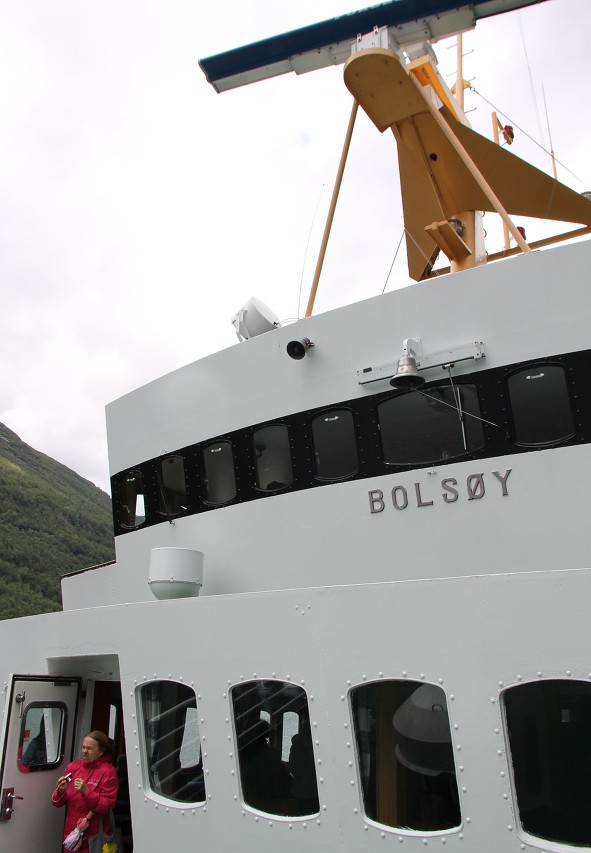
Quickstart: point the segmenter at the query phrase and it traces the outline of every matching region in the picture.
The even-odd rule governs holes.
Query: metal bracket
[[[17,799],[23,801],[23,797],[15,795],[13,786],[2,789],[2,792],[0,802],[0,822],[10,820],[13,813],[13,801]]]
[[[483,342],[476,341],[463,345],[429,354],[423,354],[422,342],[420,338],[415,339],[409,338],[404,341],[403,348],[403,356],[409,355],[415,357],[417,369],[423,370],[440,366],[452,365],[460,361],[473,359],[478,360],[486,356]],[[368,367],[357,370],[358,382],[363,385],[382,380],[389,379],[396,374],[398,367],[398,361],[374,367]]]

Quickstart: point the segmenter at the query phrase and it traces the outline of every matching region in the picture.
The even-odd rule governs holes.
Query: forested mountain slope
[[[68,468],[22,442],[16,434],[0,422],[0,619],[61,609],[60,577],[68,572],[114,559],[113,531],[110,498],[106,493]]]

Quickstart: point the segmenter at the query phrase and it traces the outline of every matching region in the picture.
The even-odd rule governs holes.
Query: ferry
[[[442,849],[475,853],[573,850],[591,847],[591,546],[590,542],[591,318],[591,201],[472,130],[436,66],[432,42],[476,26],[478,19],[529,5],[527,0],[393,0],[201,61],[202,70],[218,92],[278,74],[341,63],[353,104],[350,129],[359,107],[398,151],[410,286],[314,316],[312,291],[305,318],[282,326],[269,308],[252,296],[233,319],[240,343],[152,381],[106,407],[116,561],[71,573],[62,579],[63,611],[1,622],[0,850],[27,853],[60,849],[64,813],[50,807],[52,789],[89,730],[104,730],[115,742],[121,793],[128,790],[124,852],[155,853],[169,848],[226,853],[303,853]],[[511,216],[539,217],[556,223],[556,239],[529,243]],[[482,212],[499,216],[506,230],[505,247],[494,251],[484,245]]]

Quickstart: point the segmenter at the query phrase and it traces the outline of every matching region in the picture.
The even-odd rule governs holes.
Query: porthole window
[[[512,420],[514,439],[516,443],[527,446],[542,446],[567,439],[573,435],[575,431],[565,371],[562,366],[541,363],[527,368],[513,374],[507,379],[507,386]]]
[[[548,680],[512,687],[503,693],[503,700],[519,819],[524,832],[544,840],[584,847],[591,847],[591,823],[589,816],[591,797],[591,683],[566,680]]]
[[[120,477],[119,484],[119,510],[121,526],[125,528],[134,528],[138,527],[145,522],[146,518],[145,501],[145,492],[143,476],[140,471],[135,470],[127,472]]]
[[[165,458],[159,462],[158,473],[159,508],[160,514],[168,517],[181,514],[187,511],[187,497],[183,457],[176,455]]]
[[[293,481],[293,472],[287,425],[280,424],[266,426],[253,432],[252,442],[255,464],[255,474],[257,488],[262,491],[273,492],[290,486]]]
[[[203,450],[203,480],[204,500],[206,504],[220,505],[233,500],[236,496],[236,483],[231,442],[224,441],[207,445]]]
[[[312,419],[312,430],[315,476],[321,480],[339,480],[355,474],[359,468],[353,416],[349,409],[336,409],[324,412]]]
[[[384,401],[377,408],[384,463],[404,465],[434,463],[454,458],[481,448],[485,444],[476,387],[470,384],[457,384],[453,386],[447,384],[399,394]]]
[[[302,688],[287,682],[260,680],[238,685],[232,689],[232,701],[242,796],[246,805],[269,814],[298,817],[318,813],[319,806],[315,764],[306,692]]]
[[[174,801],[185,803],[205,802],[205,787],[196,696],[193,690],[187,685],[169,681],[165,682],[157,681],[142,686],[140,690],[140,709],[144,735],[144,757],[147,780],[152,791]]]
[[[421,682],[391,680],[367,684],[354,688],[350,694],[364,813],[368,818],[386,826],[422,832],[447,830],[458,826],[461,821],[450,727],[445,693],[441,687]]]

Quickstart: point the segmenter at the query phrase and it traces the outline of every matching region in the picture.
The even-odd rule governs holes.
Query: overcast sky
[[[362,0],[103,0],[0,0],[0,420],[27,442],[107,490],[109,481],[103,406],[137,386],[211,352],[237,344],[230,318],[252,294],[260,298],[283,320],[303,315],[351,104],[339,67],[302,76],[288,75],[217,96],[196,64],[199,58],[370,5]],[[465,75],[517,130],[513,151],[549,171],[548,159],[518,128],[548,145],[545,100],[556,157],[574,174],[559,168],[559,178],[578,191],[589,189],[591,121],[587,84],[591,4],[586,0],[550,0],[538,6],[485,22],[464,37]],[[402,233],[395,146],[391,133],[382,136],[360,115],[316,306],[317,312],[382,292]],[[465,101],[472,125],[491,136],[491,106],[471,91]],[[408,284],[404,256],[401,252],[386,288]],[[456,54],[443,43],[435,47],[443,72],[452,74]]]

